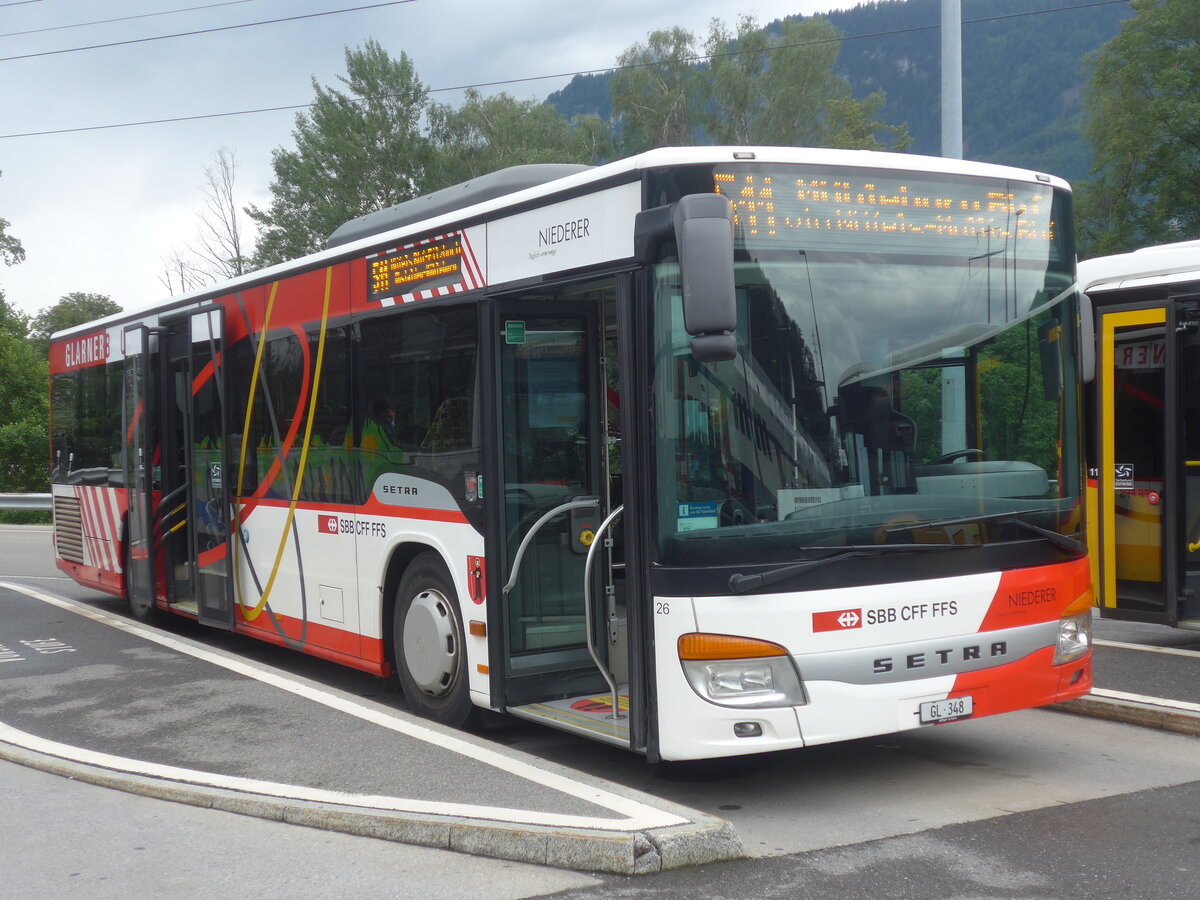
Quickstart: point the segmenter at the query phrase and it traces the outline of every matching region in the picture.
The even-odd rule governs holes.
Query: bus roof
[[[1200,280],[1200,239],[1145,248],[1128,253],[1083,260],[1078,263],[1078,283],[1083,291],[1098,291]]]
[[[326,246],[330,248],[434,218],[442,214],[467,208],[495,198],[509,195],[525,189],[539,186],[591,168],[590,166],[573,164],[540,164],[515,166],[495,171],[456,185],[439,190],[360,217],[344,223],[329,236]]]
[[[382,243],[398,243],[409,237],[435,232],[463,221],[497,215],[506,209],[586,188],[590,184],[633,179],[645,171],[674,166],[714,164],[736,161],[787,164],[806,164],[995,178],[1044,184],[1062,190],[1071,189],[1064,179],[1042,173],[990,163],[878,151],[788,147],[697,146],[678,148],[660,148],[600,166],[531,166],[553,176],[543,181],[538,173],[507,174],[505,169],[348,222],[334,232],[326,249],[173,298],[116,314],[53,334],[52,339],[127,321],[133,322],[169,310],[183,308],[248,287],[276,280],[296,271],[314,268],[370,251]],[[489,194],[487,185],[509,186],[511,192]],[[413,218],[408,214],[424,208],[430,214],[425,218]],[[395,214],[396,222],[387,225],[388,216],[403,207],[405,211]],[[337,245],[331,239],[340,235]]]

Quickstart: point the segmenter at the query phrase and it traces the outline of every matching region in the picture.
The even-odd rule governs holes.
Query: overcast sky
[[[704,36],[712,17],[733,24],[740,13],[754,14],[762,24],[787,15],[853,7],[858,0],[507,0],[414,0],[389,5],[373,0],[113,0],[0,0],[0,215],[27,251],[25,263],[0,270],[0,289],[15,307],[33,315],[72,291],[106,294],[129,310],[163,299],[164,259],[194,240],[204,168],[222,145],[236,151],[239,203],[267,204],[272,148],[291,147],[295,110],[33,136],[18,135],[304,104],[312,101],[311,77],[330,85],[344,72],[344,49],[374,37],[394,56],[407,51],[424,82],[434,89],[609,67],[622,51],[654,30],[678,25]],[[152,41],[142,39],[378,4],[380,8]],[[516,97],[541,99],[567,82],[560,78],[505,86]],[[458,103],[458,94],[437,93],[439,101]],[[187,8],[193,11],[167,15],[146,15]]]

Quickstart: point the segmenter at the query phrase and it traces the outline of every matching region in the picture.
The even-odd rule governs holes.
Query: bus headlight
[[[786,648],[770,642],[728,635],[692,633],[680,636],[678,650],[684,672],[690,685],[701,698],[718,705],[741,708],[759,708],[788,706],[804,704],[807,700],[798,672]]]
[[[1053,660],[1055,666],[1075,661],[1085,655],[1091,647],[1091,611],[1062,618]]]

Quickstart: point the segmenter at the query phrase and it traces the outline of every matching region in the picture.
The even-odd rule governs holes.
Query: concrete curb
[[[1057,704],[1053,708],[1067,712],[1160,729],[1196,736],[1200,736],[1200,713],[1170,705],[1171,701],[1150,702],[1102,696],[1094,692],[1090,695]]]
[[[742,843],[729,822],[690,811],[694,820],[683,825],[629,832],[553,827],[379,810],[375,811],[240,792],[109,769],[35,751],[0,740],[0,759],[87,783],[152,798],[319,829],[501,859],[583,871],[633,875],[741,858],[745,855]]]

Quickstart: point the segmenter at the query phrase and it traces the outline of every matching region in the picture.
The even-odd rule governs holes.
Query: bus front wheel
[[[397,676],[412,711],[427,718],[456,727],[467,723],[474,709],[469,696],[463,631],[456,592],[440,556],[431,552],[425,552],[416,557],[408,567],[398,589],[393,620],[392,636]]]

